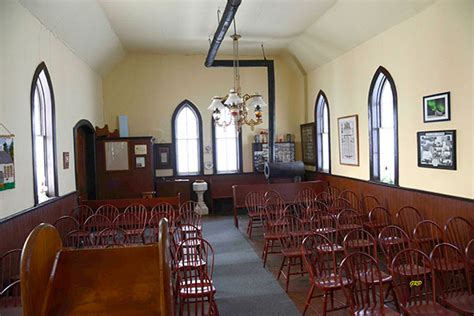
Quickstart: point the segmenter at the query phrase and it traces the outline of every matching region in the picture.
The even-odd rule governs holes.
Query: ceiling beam
[[[220,46],[226,34],[228,29],[232,22],[234,18],[238,8],[240,5],[242,0],[228,0],[222,17],[216,30],[206,58],[205,65],[207,68],[212,66]]]

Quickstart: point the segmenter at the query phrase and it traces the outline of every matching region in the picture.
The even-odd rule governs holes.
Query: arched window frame
[[[232,172],[218,172],[217,167],[217,144],[216,131],[216,127],[214,123],[214,119],[212,119],[211,123],[212,135],[213,157],[213,168],[214,174],[230,174],[241,173],[243,169],[242,142],[242,133],[240,132],[238,133],[237,140],[237,150],[238,156],[237,158],[238,168],[236,171]],[[230,126],[226,128],[235,128],[232,126]]]
[[[316,98],[314,114],[315,122],[315,129],[316,151],[316,168],[318,172],[331,173],[331,141],[330,118],[330,109],[328,99],[325,93],[321,89]],[[322,137],[320,132],[323,120],[324,120],[322,111],[324,106],[328,107],[327,108],[328,118],[328,155],[328,170],[326,171],[322,169],[323,164],[320,159],[320,151],[321,153],[321,157],[323,156],[322,152],[323,150]]]
[[[37,66],[33,77],[30,94],[31,116],[32,155],[33,167],[33,180],[34,204],[37,205],[46,202],[50,199],[58,196],[58,181],[57,170],[56,147],[56,131],[55,108],[55,100],[53,87],[49,72],[44,61]],[[36,145],[35,114],[35,94],[38,83],[41,85],[47,84],[50,96],[48,122],[48,131],[51,135],[45,136],[48,138],[45,145],[45,150],[49,151],[52,155],[48,155],[45,151],[45,171],[48,175],[47,182],[48,190],[47,195],[48,199],[40,202],[39,199],[39,190],[37,182],[37,176],[38,172],[37,168]],[[40,77],[43,72],[47,82],[43,82]],[[44,88],[42,88],[42,92],[44,93]],[[43,102],[45,103],[43,96]]]
[[[369,91],[368,104],[368,116],[369,138],[370,180],[389,185],[399,186],[399,168],[398,145],[398,106],[397,91],[395,83],[390,73],[384,67],[380,66],[375,73],[372,80]],[[393,112],[394,152],[394,183],[392,184],[382,182],[380,178],[380,154],[377,152],[380,147],[380,140],[378,132],[374,136],[374,131],[378,129],[378,127],[374,127],[373,124],[374,115],[379,116],[378,120],[380,123],[380,108],[381,94],[386,80],[390,84],[392,92],[393,104]]]
[[[173,169],[174,175],[180,176],[191,175],[202,175],[204,170],[203,157],[203,149],[202,151],[203,143],[202,118],[198,108],[189,100],[184,100],[177,106],[173,114],[172,119],[172,134],[174,157]],[[193,111],[197,118],[198,122],[198,131],[199,135],[198,144],[198,155],[199,163],[198,161],[199,171],[196,173],[183,174],[178,174],[177,166],[178,164],[178,155],[176,135],[176,120],[177,116],[184,107],[190,108]]]

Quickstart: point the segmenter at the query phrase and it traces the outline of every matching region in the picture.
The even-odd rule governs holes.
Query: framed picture
[[[147,157],[141,156],[137,156],[136,159],[136,168],[144,168],[146,167],[145,158]]]
[[[105,147],[105,153],[106,171],[120,171],[129,170],[129,164],[128,141],[109,141],[104,143]]]
[[[158,144],[154,144],[155,165],[155,169],[171,169],[173,168],[172,161],[172,144],[170,143],[162,143]]]
[[[15,175],[14,154],[15,156],[14,147],[14,135],[0,135],[0,191],[8,190],[15,188]]]
[[[315,130],[315,123],[307,123],[300,126],[301,131],[302,145],[302,151],[303,161],[305,165],[315,166],[316,162],[316,153]]]
[[[418,159],[418,166],[420,167],[441,169],[456,170],[456,130],[445,130],[443,131],[425,131],[417,133]]]
[[[450,92],[446,92],[423,97],[423,107],[424,121],[425,123],[429,122],[450,121]]]
[[[359,152],[358,129],[358,115],[347,116],[338,118],[338,126],[339,148],[339,156],[340,164],[344,165],[359,166]]]

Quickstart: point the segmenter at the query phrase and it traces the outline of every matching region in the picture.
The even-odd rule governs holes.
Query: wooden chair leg
[[[314,289],[315,291],[315,286],[313,283],[309,291],[307,296],[305,305],[303,313],[303,316],[306,314],[307,310],[309,307],[311,303],[313,297]]]
[[[283,269],[285,264],[286,258],[287,257],[283,257],[283,258],[279,271],[278,275],[277,280],[279,280]]]
[[[292,263],[292,258],[289,258],[288,261],[287,271],[286,280],[286,292],[288,292],[290,276]]]
[[[322,315],[326,315],[327,313],[327,306],[328,296],[328,292],[326,291],[324,291],[323,298],[323,308]]]

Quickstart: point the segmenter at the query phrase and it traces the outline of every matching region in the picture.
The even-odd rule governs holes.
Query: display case
[[[274,145],[274,162],[295,162],[295,142],[275,142]],[[255,172],[263,172],[264,168],[264,164],[269,160],[269,150],[268,143],[253,143],[252,147],[253,149],[253,163]]]

